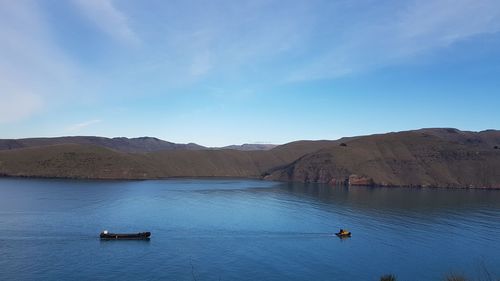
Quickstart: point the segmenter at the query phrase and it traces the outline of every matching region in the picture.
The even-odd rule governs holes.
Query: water
[[[500,191],[470,190],[383,188],[337,188],[321,185],[307,185],[245,180],[208,180],[192,179],[149,181],[86,181],[1,178],[0,183],[0,280],[199,280],[376,280],[384,273],[395,273],[400,280],[440,280],[449,273],[460,273],[476,278],[489,274],[500,276]],[[98,233],[105,229],[115,232],[152,231],[151,241],[99,241]],[[343,240],[331,235],[342,226],[353,232],[353,238]]]

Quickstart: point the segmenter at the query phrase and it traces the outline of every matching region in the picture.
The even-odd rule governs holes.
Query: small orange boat
[[[335,235],[341,238],[351,237],[351,232],[347,230],[343,229],[339,229],[341,230],[337,233],[335,233]]]

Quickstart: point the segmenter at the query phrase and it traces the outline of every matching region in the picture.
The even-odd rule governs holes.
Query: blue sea
[[[395,274],[399,280],[442,280],[449,274],[461,274],[473,279],[485,278],[487,274],[500,278],[500,190],[474,190],[344,187],[337,187],[236,179],[190,179],[131,181],[90,181],[0,178],[0,280],[293,280],[378,280],[383,274]],[[105,229],[111,232],[153,232],[150,241],[101,241],[98,234]],[[340,239],[332,234],[340,228],[349,229],[353,235],[348,239]]]

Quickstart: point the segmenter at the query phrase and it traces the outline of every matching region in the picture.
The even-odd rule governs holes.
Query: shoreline
[[[177,176],[169,177],[147,178],[103,178],[81,177],[67,177],[45,176],[34,176],[10,175],[0,174],[0,179],[5,178],[36,180],[36,179],[47,180],[69,180],[86,182],[85,181],[91,182],[96,181],[107,182],[120,181],[124,182],[164,180],[186,180],[190,179],[197,180],[248,180],[263,181],[294,184],[313,185],[319,185],[328,186],[332,188],[340,187],[347,188],[385,188],[389,189],[393,188],[412,189],[419,189],[424,190],[433,189],[468,190],[495,190],[500,191],[500,187],[469,187],[437,186],[402,185],[380,185],[376,184],[370,185],[334,185],[326,183],[293,181],[273,180],[266,179],[262,177],[246,177],[224,176]]]

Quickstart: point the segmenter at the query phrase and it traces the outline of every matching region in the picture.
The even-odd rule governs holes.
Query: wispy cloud
[[[201,1],[186,1],[159,5],[146,21],[155,28],[141,31],[147,39],[143,43],[148,52],[132,70],[148,79],[162,74],[162,84],[189,86],[208,78],[224,81],[241,79],[249,83],[285,81],[302,81],[335,78],[391,65],[408,63],[419,57],[478,35],[500,31],[500,2],[495,0],[375,1],[290,1],[284,6],[281,1],[224,1],[209,5]],[[134,35],[127,23],[126,17],[113,6],[111,1],[79,1],[92,11],[110,10],[109,14],[118,14],[112,24],[108,23],[105,16],[96,22],[113,32]]]
[[[98,119],[93,119],[95,120],[91,120],[75,124],[71,125],[67,128],[67,132],[68,131],[75,133],[80,131],[92,125],[98,124],[102,121]]]
[[[211,97],[247,98],[264,91],[273,94],[272,87],[280,81],[292,82],[335,78],[380,68],[388,65],[405,64],[478,35],[500,33],[500,1],[494,0],[376,1],[372,0],[346,1],[313,0],[309,1],[291,0],[284,5],[280,0],[202,1],[198,0],[138,2],[103,0],[73,0],[68,4],[31,0],[16,1],[0,0],[0,122],[14,122],[45,110],[47,106],[58,103],[83,109],[78,102],[89,100],[104,107],[128,95],[144,95],[162,101],[163,96],[189,92],[199,92]],[[91,42],[95,49],[80,43],[85,39],[100,40],[94,33],[104,34],[122,44],[108,44],[101,42]],[[65,9],[77,8],[84,20],[59,17],[50,8],[61,14],[72,14]],[[74,100],[63,98],[71,95],[79,97]],[[82,32],[81,36],[74,36],[74,30]],[[138,43],[141,48],[127,48]],[[206,89],[212,85],[219,90]],[[88,23],[96,27],[88,29]]]
[[[190,66],[190,72],[189,70],[190,75],[194,76],[198,76],[203,75],[208,72],[211,68],[212,67],[211,60],[211,54],[209,50],[204,50],[206,51],[202,51],[197,54],[193,56],[192,62]]]
[[[75,3],[90,21],[101,30],[115,39],[134,44],[140,43],[140,39],[130,26],[129,21],[126,15],[118,9],[117,9],[112,0],[75,0]]]
[[[135,70],[153,74],[149,77],[156,77],[158,72],[162,74],[163,82],[173,85],[189,86],[203,80],[208,77],[217,79],[222,78],[228,80],[243,76],[246,71],[262,71],[257,69],[261,64],[271,62],[282,54],[293,50],[295,46],[300,45],[299,41],[307,37],[306,31],[311,27],[309,19],[315,13],[304,3],[296,2],[291,5],[283,5],[278,1],[229,1],[215,2],[189,1],[169,2],[165,5],[159,5],[148,20],[154,24],[154,28],[142,31],[149,40],[144,40],[144,45],[148,50],[149,55],[143,58]]]
[[[0,122],[13,122],[26,118],[39,111],[46,105],[48,100],[57,96],[60,91],[72,80],[74,69],[71,62],[57,46],[52,42],[50,30],[41,12],[37,1],[25,1],[0,1]]]
[[[43,102],[40,96],[27,92],[22,92],[18,89],[14,89],[7,94],[0,94],[0,123],[8,123],[13,122],[27,118],[42,108]]]
[[[500,31],[500,2],[493,0],[437,0],[433,1],[414,1],[393,3],[388,6],[380,5],[379,1],[369,6],[370,13],[363,13],[361,5],[357,7],[346,7],[351,11],[339,10],[349,15],[356,15],[361,16],[358,22],[356,16],[346,24],[339,23],[331,38],[325,38],[323,50],[314,58],[301,65],[289,76],[287,80],[295,81],[316,79],[333,78],[389,65],[405,63],[421,55],[459,42],[480,34],[495,33]],[[332,10],[333,16],[343,18],[338,11]]]

